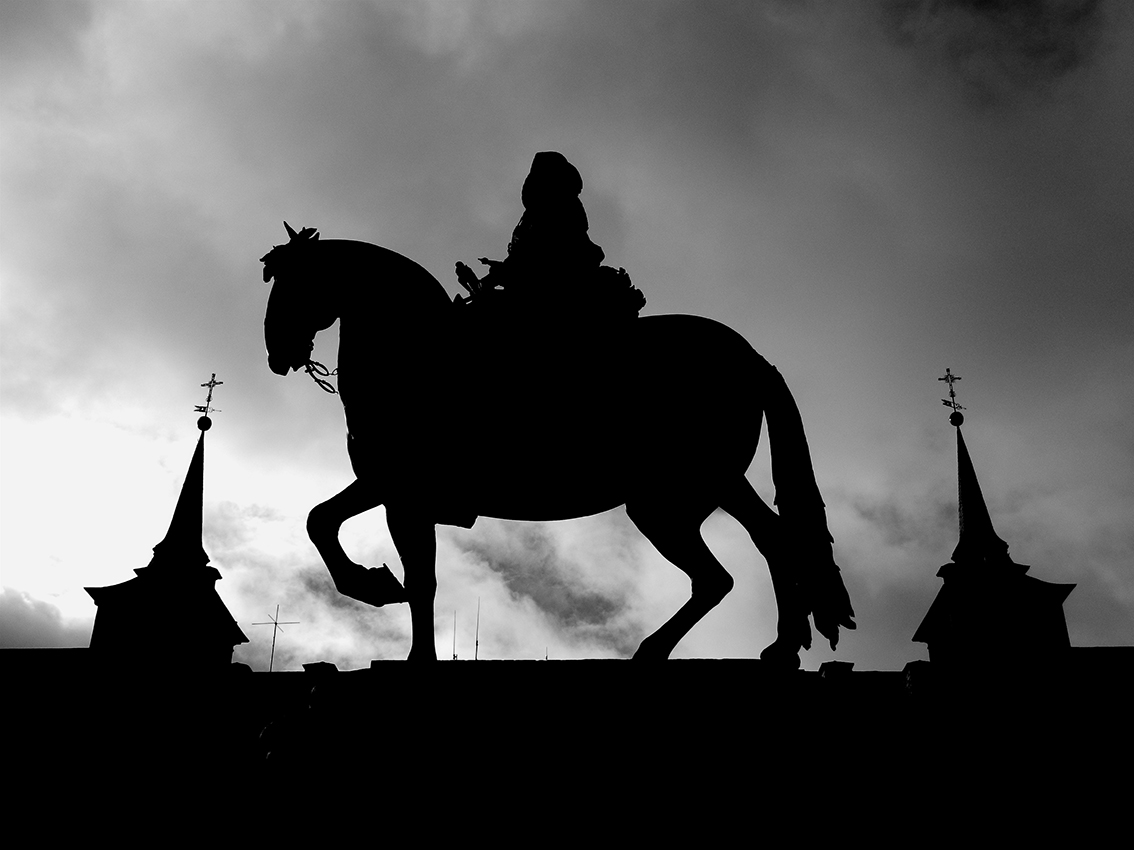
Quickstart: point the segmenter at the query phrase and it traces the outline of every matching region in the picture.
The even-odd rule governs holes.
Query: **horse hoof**
[[[793,649],[788,646],[777,641],[764,649],[760,655],[760,660],[769,667],[781,670],[798,670],[801,664],[798,647]]]
[[[377,568],[360,568],[362,572],[356,575],[346,588],[338,587],[343,594],[360,602],[376,607],[381,607],[387,604],[398,603],[407,601],[407,596],[402,585],[387,566]]]
[[[631,660],[642,661],[666,661],[669,657],[669,650],[662,649],[658,649],[651,645],[647,637],[639,646],[633,655]]]
[[[387,565],[383,564],[381,568],[367,568],[367,581],[374,600],[369,603],[379,608],[384,604],[405,602],[408,598],[403,586],[394,575]]]

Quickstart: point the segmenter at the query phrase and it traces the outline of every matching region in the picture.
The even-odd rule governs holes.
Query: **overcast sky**
[[[648,296],[645,313],[690,312],[727,322],[782,371],[800,404],[858,626],[833,655],[825,645],[803,655],[808,670],[833,656],[864,669],[898,669],[927,652],[909,640],[936,593],[957,537],[956,442],[937,378],[951,367],[967,417],[964,431],[998,533],[1035,578],[1077,584],[1065,606],[1074,645],[1134,644],[1134,299],[1133,20],[1124,2],[945,2],[938,0],[751,2],[12,2],[0,3],[0,439],[2,482],[0,644],[86,645],[95,607],[82,588],[126,581],[164,535],[197,437],[194,409],[212,372],[222,381],[206,450],[204,547],[223,576],[216,588],[251,641],[234,658],[266,670],[272,612],[299,623],[278,636],[276,669],[324,659],[349,668],[408,652],[408,611],[369,609],[337,597],[302,527],[308,510],[350,482],[341,405],[304,376],[269,373],[261,335],[266,296],[258,258],[285,238],[282,222],[383,245],[421,262],[455,295],[454,261],[502,255],[520,212],[520,187],[534,152],[559,149],[581,170],[592,237]],[[472,530],[441,528],[436,637],[440,656],[471,657],[480,600],[480,658],[623,657],[685,601],[689,583],[618,512],[563,523],[519,524],[481,518]],[[742,528],[717,513],[705,525],[706,540],[736,579],[736,590],[681,643],[674,657],[754,657],[775,635],[775,608],[766,567]],[[380,509],[348,523],[343,538],[356,561],[400,567]],[[764,444],[748,477],[772,501]],[[193,623],[169,623],[170,651],[193,638]],[[320,335],[315,357],[334,363],[336,336]],[[451,382],[494,378],[455,362]],[[474,450],[475,442],[454,428],[453,449]]]

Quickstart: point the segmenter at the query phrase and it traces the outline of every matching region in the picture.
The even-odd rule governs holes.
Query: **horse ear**
[[[297,234],[290,226],[285,220],[284,225],[287,232],[290,238],[292,239],[296,238]]]

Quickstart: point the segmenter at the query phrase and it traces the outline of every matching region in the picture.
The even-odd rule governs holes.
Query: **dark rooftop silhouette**
[[[97,607],[90,646],[98,659],[107,666],[135,665],[162,670],[196,669],[223,672],[231,662],[234,646],[248,641],[216,591],[215,584],[222,576],[210,563],[202,544],[202,522],[205,432],[212,426],[208,415],[216,374],[208,381],[209,395],[197,424],[200,434],[165,537],[154,548],[154,554],[148,565],[135,569],[136,577],[115,585],[85,588]],[[177,623],[177,633],[188,637],[171,642],[163,637],[171,632],[170,623]]]
[[[912,639],[927,644],[931,660],[939,672],[954,672],[958,667],[968,675],[1000,662],[1003,652],[1011,646],[1027,647],[1027,666],[1059,664],[1070,643],[1062,604],[1075,585],[1046,582],[1026,574],[1030,567],[1015,563],[1008,554],[1009,545],[996,534],[961,428],[964,418],[956,401],[952,383],[960,378],[945,370],[950,389],[951,422],[957,434],[959,541],[952,554],[952,562],[941,567],[937,573],[945,582]]]

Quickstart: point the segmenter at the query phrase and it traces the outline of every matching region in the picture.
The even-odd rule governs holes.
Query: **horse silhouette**
[[[291,239],[263,256],[265,283],[274,279],[264,318],[268,365],[278,375],[319,367],[310,359],[315,335],[339,320],[338,389],[347,419],[348,453],[357,480],[309,513],[307,530],[341,594],[374,605],[408,601],[413,635],[409,660],[435,660],[436,524],[470,526],[478,515],[512,520],[541,521],[572,519],[624,506],[629,517],[650,542],[692,580],[690,600],[637,647],[634,659],[666,659],[688,631],[730,592],[734,580],[708,549],[699,530],[717,507],[738,519],[768,563],[778,607],[777,637],[760,658],[795,669],[800,649],[812,646],[808,615],[834,649],[841,627],[854,629],[853,610],[838,568],[798,408],[780,373],[738,334],[720,323],[690,315],[660,315],[603,323],[572,313],[513,316],[458,307],[428,270],[396,252],[358,240],[322,240],[312,228],[297,233],[285,223]],[[351,561],[337,539],[343,521],[382,504],[404,570],[404,589],[387,567],[368,569]],[[777,512],[765,504],[745,477],[767,417]]]

